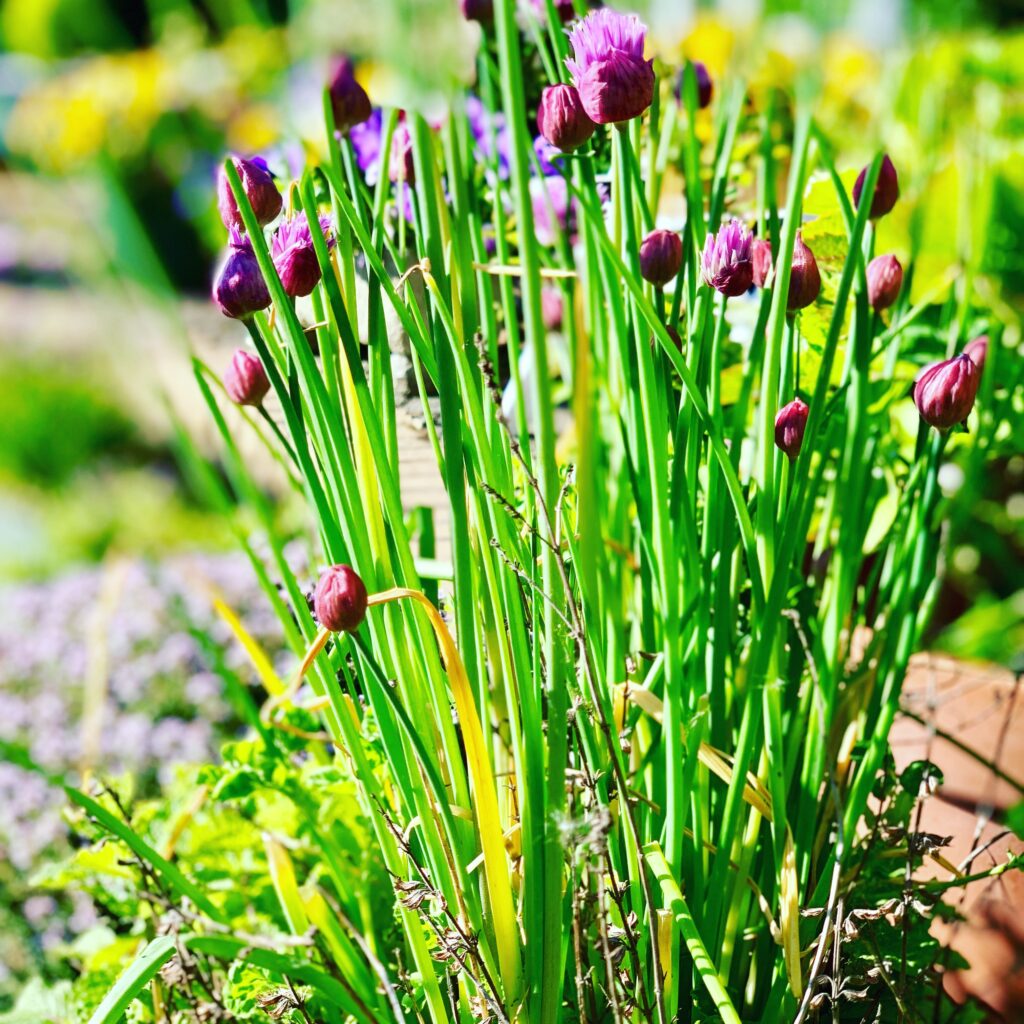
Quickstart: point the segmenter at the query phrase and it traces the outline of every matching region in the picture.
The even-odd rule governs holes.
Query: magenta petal
[[[652,61],[639,60],[620,51],[613,51],[607,59],[590,64],[580,78],[579,91],[584,110],[593,122],[600,124],[620,123],[640,116],[652,103],[655,84],[655,78]]]

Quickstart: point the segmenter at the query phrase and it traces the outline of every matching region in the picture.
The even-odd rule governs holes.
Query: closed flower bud
[[[696,79],[698,107],[704,109],[710,105],[713,94],[713,81],[704,63],[699,61],[692,61],[691,65]],[[683,97],[684,71],[680,70],[676,78],[675,85],[675,97],[681,102]]]
[[[285,292],[292,297],[309,295],[321,278],[321,271],[308,223],[304,211],[295,217],[282,223],[274,235],[271,244],[271,254]],[[327,236],[330,221],[325,217],[320,217],[321,228]],[[328,245],[333,245],[333,240],[328,235]]]
[[[411,136],[408,126],[403,118],[397,125],[393,134],[389,160],[389,176],[392,181],[404,180],[410,186],[415,184],[415,171]]]
[[[270,383],[262,363],[259,358],[241,347],[234,354],[223,376],[223,385],[228,396],[236,405],[255,406],[261,405],[270,388]]]
[[[717,236],[708,234],[702,255],[702,275],[705,283],[727,296],[732,297],[745,293],[751,286],[753,279],[752,246],[752,234],[741,221],[733,220],[720,229]]]
[[[931,426],[944,430],[965,422],[974,404],[982,372],[969,355],[963,353],[950,359],[933,364],[925,369],[915,381],[913,392],[914,401],[923,420]]]
[[[755,239],[752,244],[753,284],[759,288],[764,288],[772,268],[773,255],[770,242],[763,239]]]
[[[892,253],[875,257],[868,265],[866,272],[869,302],[873,309],[878,312],[890,307],[898,297],[903,282],[903,269],[897,258]]]
[[[335,565],[326,569],[321,575],[314,591],[314,611],[321,625],[333,633],[354,631],[365,619],[368,597],[365,585],[353,568],[347,565]]]
[[[212,291],[212,297],[226,317],[244,320],[270,305],[271,298],[249,239],[232,228],[227,258],[217,274]]]
[[[648,234],[640,245],[639,256],[640,270],[643,278],[661,288],[675,278],[679,271],[682,263],[682,241],[677,233],[663,229],[657,229]]]
[[[989,339],[987,335],[980,335],[965,346],[963,350],[963,354],[968,355],[979,370],[979,374],[983,370],[987,354]]]
[[[795,241],[787,301],[787,310],[793,312],[804,308],[812,304],[820,294],[821,284],[820,273],[813,253],[803,241],[799,231]]]
[[[598,124],[620,123],[640,116],[652,104],[655,84],[653,61],[643,59],[646,28],[637,16],[621,14],[607,7],[590,12],[569,34],[574,56],[565,61],[580,95],[583,107],[590,119]]]
[[[778,411],[775,421],[775,445],[792,460],[799,455],[802,445],[810,408],[800,398],[796,398]]]
[[[493,0],[461,0],[460,4],[463,15],[466,19],[478,22],[484,25],[490,25],[494,19],[494,13]]]
[[[336,129],[346,135],[351,128],[368,120],[373,112],[368,95],[355,78],[352,61],[348,57],[340,56],[333,61],[330,72],[328,88]]]
[[[542,92],[537,119],[538,128],[542,136],[553,146],[564,153],[575,150],[586,142],[596,130],[596,126],[584,109],[578,90],[573,85],[560,84],[546,87]]]
[[[887,153],[883,158],[879,171],[874,194],[871,201],[870,218],[878,218],[890,212],[895,205],[899,197],[899,188],[897,172]],[[860,172],[853,188],[853,197],[855,206],[859,207],[868,167],[864,167]]]
[[[231,159],[239,177],[245,194],[258,222],[262,225],[269,223],[281,212],[282,198],[265,161],[259,157],[247,159],[232,155]],[[228,229],[244,230],[242,218],[233,194],[224,167],[219,167],[217,181],[218,208],[223,222]]]

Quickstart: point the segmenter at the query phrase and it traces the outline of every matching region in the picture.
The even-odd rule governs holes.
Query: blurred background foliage
[[[207,299],[212,266],[225,239],[212,190],[214,170],[226,151],[260,152],[283,170],[300,162],[304,147],[320,145],[322,81],[329,55],[349,50],[374,102],[440,110],[447,92],[472,78],[476,32],[459,17],[456,0],[0,0],[0,322],[5,323],[0,369],[5,395],[0,427],[0,605],[22,609],[20,635],[72,585],[71,615],[94,605],[106,577],[96,563],[165,558],[180,549],[224,549],[235,541],[175,458],[178,423],[202,439],[204,417],[188,365],[189,346],[219,367],[236,337]],[[986,331],[1007,347],[1020,348],[1024,289],[1024,3],[993,0],[853,0],[835,3],[723,0],[718,5],[650,0],[637,4],[652,25],[651,48],[668,63],[687,56],[704,60],[715,78],[746,78],[755,108],[812,78],[819,89],[818,117],[848,170],[861,166],[879,145],[891,152],[909,201],[882,222],[879,246],[914,259],[913,298],[920,301],[946,281],[994,313],[989,320],[961,325],[963,338]],[[998,474],[964,459],[942,481],[954,502],[948,581],[928,643],[964,657],[1016,663],[1024,644],[1024,423],[1002,439]],[[185,589],[173,570],[145,575],[147,600],[125,598],[124,609],[155,608],[134,627],[130,613],[107,624],[119,665],[156,686],[110,697],[115,714],[186,723],[201,714],[213,725],[180,751],[181,761],[208,758],[239,721],[230,708],[206,709],[202,683],[242,671],[219,660],[218,645],[230,639],[207,598],[180,615]],[[8,732],[51,712],[55,731],[79,736],[78,678],[26,656],[0,658],[0,690]],[[0,974],[0,1000],[45,962],[44,932],[58,904],[34,903],[10,874],[0,874],[0,917],[24,922],[0,959],[16,967]],[[136,666],[170,629],[193,638],[174,662],[148,673]],[[64,942],[92,926],[90,908],[63,902],[51,943]],[[10,863],[19,823],[0,809],[0,863]],[[230,577],[234,605],[246,602],[237,566],[213,564],[204,575]],[[825,265],[830,227],[825,217],[807,231]],[[71,742],[53,765],[73,764],[81,751]],[[85,637],[67,637],[80,664]],[[185,701],[167,696],[191,683],[195,693]],[[51,695],[48,713],[24,695]],[[40,840],[40,849],[62,842],[59,831]],[[266,609],[246,609],[247,624]]]

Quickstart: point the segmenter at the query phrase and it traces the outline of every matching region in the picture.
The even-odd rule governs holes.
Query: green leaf
[[[150,942],[136,959],[118,979],[89,1020],[89,1024],[113,1024],[121,1020],[127,1008],[134,999],[175,952],[175,937],[169,935],[158,937]]]

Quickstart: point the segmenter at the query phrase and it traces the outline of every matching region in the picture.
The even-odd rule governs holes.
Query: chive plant
[[[308,505],[323,567],[316,619],[221,410],[220,381],[199,362],[196,376],[222,435],[231,486],[268,532],[270,557],[253,563],[301,664],[296,680],[265,706],[260,728],[287,727],[296,704],[321,715],[330,743],[311,735],[311,756],[334,759],[351,773],[395,893],[395,919],[367,922],[326,841],[321,874],[330,902],[299,886],[283,846],[267,847],[284,917],[298,934],[313,926],[331,940],[317,954],[344,984],[332,1011],[340,1021],[778,1021],[806,1015],[863,832],[908,661],[936,595],[940,466],[952,427],[970,415],[980,372],[965,355],[928,392],[950,414],[902,448],[894,424],[909,387],[901,328],[922,314],[900,297],[885,313],[871,295],[874,221],[898,200],[896,169],[880,152],[865,169],[851,200],[806,94],[796,98],[784,163],[778,161],[779,112],[748,110],[741,87],[711,89],[704,66],[686,65],[675,88],[655,81],[639,21],[601,9],[563,30],[559,3],[517,13],[514,0],[497,0],[479,53],[477,96],[456,96],[439,127],[412,110],[375,112],[376,178],[359,145],[369,110],[349,69],[325,94],[326,154],[286,188],[284,223],[264,227],[267,178],[242,160],[225,162],[221,205],[233,215],[232,257],[215,290],[222,308],[249,328],[248,357],[236,361],[227,394],[260,414],[249,418]],[[440,566],[403,505],[387,316],[404,328],[449,508],[450,562]],[[845,253],[823,276],[799,232],[810,175],[831,179]],[[684,173],[685,222],[676,234],[662,221],[671,161]],[[559,301],[567,362],[558,380],[544,301]],[[757,195],[737,190],[736,142],[748,135]],[[537,64],[558,92],[542,101],[523,69]],[[566,152],[536,144],[530,129],[540,102],[542,127]],[[805,339],[800,323],[815,304],[824,342]],[[300,321],[295,296],[309,293],[314,327]],[[730,340],[745,319],[755,326],[742,347]],[[701,144],[698,119],[712,118],[712,144]],[[947,323],[967,321],[951,299]],[[995,417],[965,443],[983,443]]]

